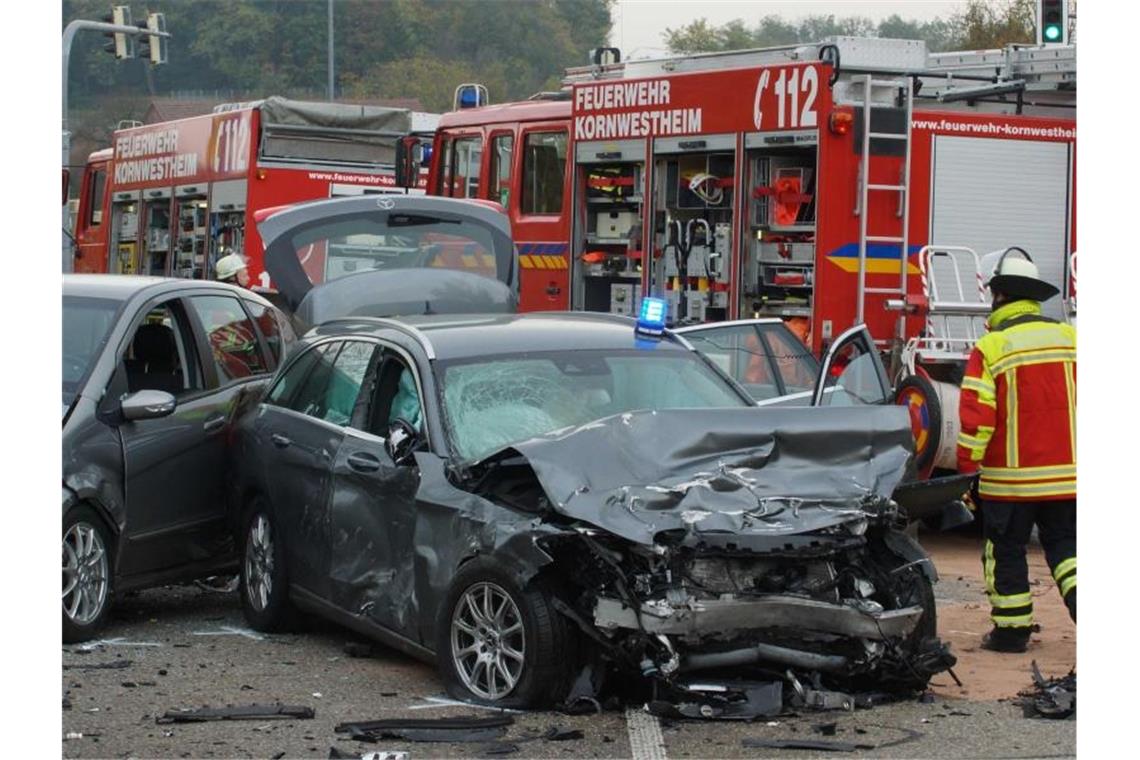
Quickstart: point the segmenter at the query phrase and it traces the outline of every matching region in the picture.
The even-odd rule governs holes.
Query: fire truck
[[[488,104],[482,87],[462,84],[456,93],[457,109],[441,116],[433,144],[428,193],[499,201],[509,214],[520,256],[521,309],[583,309],[636,315],[642,293],[667,299],[672,324],[778,317],[793,322],[816,355],[849,326],[864,322],[890,361],[899,401],[912,409],[921,467],[953,466],[958,381],[968,349],[982,332],[989,299],[982,286],[987,254],[1017,245],[1030,252],[1044,278],[1059,285],[1070,302],[1075,244],[1075,45],[1013,46],[1000,50],[931,54],[922,41],[834,37],[817,44],[621,62],[615,50],[597,51],[592,65],[566,71],[563,90],[516,103]],[[1062,304],[1050,303],[1046,311],[1061,317]]]
[[[74,264],[75,272],[145,274],[210,279],[216,260],[230,250],[245,254],[253,286],[270,292],[274,288],[262,264],[263,250],[253,217],[258,210],[307,200],[365,193],[424,192],[427,168],[404,187],[397,187],[393,168],[396,140],[411,134],[431,135],[438,116],[402,109],[332,103],[311,103],[272,97],[261,101],[217,106],[212,114],[118,130],[114,134],[112,147],[91,154],[85,166],[76,218]]]

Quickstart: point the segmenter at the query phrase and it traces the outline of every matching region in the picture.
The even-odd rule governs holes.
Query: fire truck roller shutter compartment
[[[110,266],[110,272],[121,274],[140,274],[140,266],[138,261],[140,220],[139,213],[141,191],[136,190],[113,192],[111,208],[111,230],[110,249],[114,252]]]
[[[207,187],[206,182],[176,187],[174,191],[175,215],[175,228],[172,234],[173,255],[172,264],[172,272],[173,276],[191,279],[201,279],[205,277],[206,267],[206,252],[208,245],[208,220]]]
[[[699,134],[694,136],[656,138],[653,143],[654,165],[654,249],[663,252],[652,268],[650,286],[653,294],[667,299],[669,322],[682,324],[725,320],[728,315],[728,304],[732,233],[734,218],[736,175],[736,134]]]
[[[144,188],[142,192],[142,209],[143,227],[141,231],[141,259],[143,266],[141,274],[156,276],[168,276],[169,269],[171,237],[172,188]]]
[[[739,288],[740,314],[761,317],[778,317],[807,325],[812,317],[816,253],[816,189],[818,158],[818,131],[752,133],[745,136],[747,222]]]
[[[215,276],[214,268],[224,249],[245,255],[249,255],[244,251],[245,225],[245,213],[247,193],[247,179],[216,182],[211,185],[209,199],[209,230],[210,242],[208,255],[209,259],[206,276],[211,279]]]
[[[930,242],[967,246],[981,254],[1018,245],[1030,253],[1043,279],[1063,290],[1070,237],[1072,166],[1070,143],[937,135],[934,139]],[[1063,299],[1055,298],[1042,304],[1044,315],[1063,320]],[[953,292],[954,282],[939,283],[940,291]]]
[[[585,142],[576,146],[575,157],[577,195],[585,201],[576,205],[571,289],[574,309],[635,316],[640,308],[643,255],[644,142],[639,140]]]

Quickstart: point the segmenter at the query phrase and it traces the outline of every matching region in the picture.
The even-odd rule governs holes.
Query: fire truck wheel
[[[920,477],[925,478],[929,476],[940,444],[942,421],[942,412],[939,399],[932,383],[925,377],[916,374],[905,377],[898,385],[895,392],[895,403],[907,407],[910,415],[911,425],[915,440],[915,464]]]

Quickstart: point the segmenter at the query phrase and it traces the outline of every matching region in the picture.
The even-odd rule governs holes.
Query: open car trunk
[[[265,266],[297,321],[308,326],[343,317],[451,313],[513,313],[518,302],[518,263],[507,216],[489,206],[462,200],[406,195],[372,195],[299,204],[273,213],[258,223],[265,246]]]

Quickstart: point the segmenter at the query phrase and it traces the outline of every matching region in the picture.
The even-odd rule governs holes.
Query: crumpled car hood
[[[914,443],[906,409],[895,406],[837,408],[790,408],[645,411],[621,414],[512,445],[527,460],[556,511],[640,544],[652,544],[659,532],[681,530],[695,535],[786,536],[810,532],[861,519],[881,509],[905,474]]]

